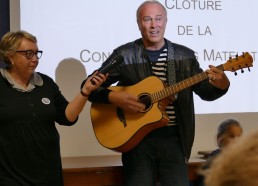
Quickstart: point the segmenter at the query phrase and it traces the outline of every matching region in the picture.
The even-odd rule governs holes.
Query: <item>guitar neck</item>
[[[154,103],[163,99],[167,97],[175,94],[179,92],[184,89],[185,89],[202,81],[208,78],[208,76],[206,72],[202,72],[190,78],[184,80],[180,82],[173,85],[169,86],[165,88],[164,89],[152,94],[151,97],[152,103]],[[220,65],[215,68],[217,68],[224,71],[223,66],[224,65]]]

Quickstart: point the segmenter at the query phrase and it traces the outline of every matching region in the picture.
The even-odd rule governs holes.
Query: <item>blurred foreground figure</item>
[[[241,138],[237,141],[226,148],[217,157],[213,162],[210,168],[205,173],[206,178],[205,183],[206,186],[257,186],[258,184],[258,142],[258,131],[254,132],[256,133],[252,133],[246,136]]]

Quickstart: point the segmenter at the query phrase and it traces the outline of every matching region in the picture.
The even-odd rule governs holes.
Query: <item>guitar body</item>
[[[165,126],[168,124],[169,119],[165,111],[167,105],[174,100],[172,96],[180,91],[209,78],[206,72],[202,72],[189,78],[170,86],[165,85],[158,77],[154,76],[148,77],[140,82],[132,86],[120,86],[108,87],[115,91],[124,91],[133,95],[137,96],[140,102],[145,104],[146,108],[144,112],[134,114],[124,111],[120,108],[117,107],[112,104],[101,104],[93,103],[91,107],[91,116],[93,127],[96,137],[100,144],[107,148],[121,152],[125,152],[130,150],[138,144],[148,133],[157,128]],[[224,64],[217,66],[217,68],[223,71],[229,71],[234,72],[239,69],[248,68],[253,66],[253,58],[247,51],[244,54],[233,59],[231,58]]]
[[[167,98],[153,104],[145,111],[141,113],[130,113],[118,108],[112,104],[103,104],[93,103],[91,107],[91,116],[94,132],[99,143],[103,146],[110,149],[121,152],[125,152],[130,150],[138,144],[142,139],[145,136],[151,131],[162,126],[166,126],[169,120],[165,112],[165,108],[169,102],[169,98]],[[143,94],[151,94],[164,89],[165,84],[158,78],[154,76],[151,76],[136,84],[132,86],[120,86],[108,87],[115,91],[124,91],[138,97]]]

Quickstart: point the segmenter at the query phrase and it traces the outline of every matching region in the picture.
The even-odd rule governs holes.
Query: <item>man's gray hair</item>
[[[149,4],[158,4],[159,5],[164,9],[166,17],[167,17],[167,11],[163,4],[162,5],[159,1],[155,0],[148,0],[144,2],[138,7],[138,8],[136,12],[136,14],[137,22],[138,22],[140,14],[141,9],[144,5]]]

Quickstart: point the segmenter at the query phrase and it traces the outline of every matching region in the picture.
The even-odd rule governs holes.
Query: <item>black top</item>
[[[40,74],[44,82],[42,86],[36,86],[31,92],[22,92],[13,88],[6,79],[4,79],[0,72],[0,157],[0,186],[30,186],[34,185],[41,186],[62,186],[63,184],[61,160],[60,153],[59,135],[54,123],[56,122],[63,125],[73,125],[76,121],[72,123],[67,120],[65,116],[65,109],[68,103],[61,93],[55,82],[48,76]]]

